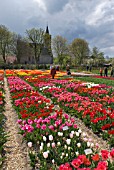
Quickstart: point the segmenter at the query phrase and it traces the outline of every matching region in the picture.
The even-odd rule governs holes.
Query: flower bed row
[[[0,167],[1,169],[4,158],[4,144],[6,143],[7,139],[6,134],[4,130],[5,117],[4,114],[3,115],[5,101],[4,100],[4,73],[1,69],[0,72]]]
[[[31,160],[31,165],[36,166],[37,161],[38,157],[40,161],[40,169],[80,169],[100,169],[101,167],[105,169],[110,169],[114,166],[108,161],[114,157],[113,150],[111,152],[103,151],[102,150],[101,155],[96,155],[92,148],[93,144],[91,140],[86,138],[86,134],[80,131],[75,124],[74,119],[70,118],[67,114],[62,115],[63,111],[60,109],[55,109],[53,104],[49,100],[42,96],[37,92],[32,89],[29,85],[20,79],[16,77],[9,77],[8,80],[9,85],[12,96],[14,106],[18,113],[20,118],[18,122],[20,126],[21,132],[20,132],[28,142],[28,145],[31,149],[30,156]],[[58,80],[59,86],[63,85],[62,79],[60,84]],[[49,111],[49,106],[51,106],[51,111]],[[33,145],[35,148],[35,153],[33,150]],[[68,161],[70,163],[63,164]],[[43,114],[47,112],[49,114]],[[43,76],[45,81],[45,76]],[[65,84],[69,81],[65,81],[67,82],[63,84]],[[36,112],[37,109],[37,114]]]

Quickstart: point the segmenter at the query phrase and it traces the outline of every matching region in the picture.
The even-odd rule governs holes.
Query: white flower
[[[54,142],[51,144],[53,149],[55,147],[55,143]]]
[[[49,140],[52,141],[53,140],[53,136],[51,135],[49,135]]]
[[[52,162],[54,165],[55,160],[53,158]]]
[[[94,143],[91,143],[91,147],[94,147]]]
[[[43,156],[44,158],[48,158],[48,152],[43,152]]]
[[[82,133],[82,130],[80,129],[77,131],[80,133]]]
[[[77,143],[77,147],[81,148],[79,147],[81,147],[81,143]]]
[[[41,146],[45,145],[43,144],[45,143],[41,142]]]
[[[73,134],[76,132],[72,131],[70,132]]]
[[[70,138],[73,138],[73,133],[70,133]]]
[[[58,136],[63,136],[63,133],[62,132],[58,132]]]
[[[69,146],[71,142],[71,139],[67,139],[66,142]]]
[[[90,142],[87,142],[87,146],[89,147],[90,146]]]
[[[79,154],[78,150],[76,153],[75,151],[76,156],[80,155]]]
[[[32,142],[28,142],[28,147],[31,148],[32,146]]]
[[[43,146],[40,146],[40,151],[44,150],[43,149]]]
[[[68,153],[66,153],[66,157],[68,157]]]
[[[60,156],[61,159],[63,159],[63,156]]]
[[[50,143],[47,143],[47,147],[50,147]]]
[[[57,142],[57,145],[60,146],[62,144],[59,142]]]
[[[68,147],[68,151],[69,150],[72,148]]]
[[[67,145],[65,145],[64,148],[67,149]]]
[[[62,153],[62,156],[66,155],[64,154],[66,153]]]
[[[43,140],[46,141],[48,139],[44,136],[43,135]]]
[[[76,132],[76,136],[79,136],[79,132]]]

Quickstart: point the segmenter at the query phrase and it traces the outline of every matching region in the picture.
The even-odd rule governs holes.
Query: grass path
[[[5,130],[9,137],[8,136],[8,141],[6,142],[6,146],[5,150],[6,154],[6,158],[4,162],[2,170],[29,170],[31,169],[29,165],[29,158],[27,152],[27,148],[25,143],[22,143],[22,137],[19,133],[18,135],[18,124],[16,122],[18,118],[16,113],[12,107],[11,101],[10,98],[10,94],[7,83],[7,79],[5,78],[4,79],[5,98],[5,102],[6,102],[5,106],[5,110],[4,114],[6,117],[6,119]]]

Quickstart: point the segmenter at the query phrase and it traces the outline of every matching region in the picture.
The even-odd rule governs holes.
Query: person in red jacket
[[[56,68],[53,66],[51,69],[51,73],[52,79],[54,79],[56,72]]]

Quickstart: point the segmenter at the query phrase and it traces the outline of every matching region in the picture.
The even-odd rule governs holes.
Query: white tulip
[[[62,144],[59,142],[57,142],[57,145],[60,146]]]
[[[66,153],[62,153],[62,156],[66,155],[64,154]]]
[[[82,130],[80,129],[77,131],[80,133],[82,133]]]
[[[40,151],[44,150],[43,149],[43,146],[40,146]]]
[[[80,155],[79,154],[78,150],[76,153],[75,151],[76,156]]]
[[[49,140],[52,141],[53,140],[53,136],[51,135],[49,135]]]
[[[72,131],[70,132],[73,134],[76,132]]]
[[[81,143],[77,143],[77,147],[80,148],[81,147]]]
[[[63,159],[63,156],[60,156],[61,159]]]
[[[32,142],[28,142],[28,147],[31,148],[32,146]]]
[[[90,146],[90,142],[87,142],[87,146],[89,147]]]
[[[91,143],[91,147],[94,147],[94,143]]]
[[[47,143],[47,147],[50,147],[50,143]]]
[[[67,145],[65,145],[64,148],[67,149]]]
[[[71,139],[67,139],[66,142],[69,146],[71,142]]]
[[[72,148],[68,147],[68,151],[69,150]]]
[[[44,158],[48,158],[48,152],[43,152],[43,156]]]
[[[68,157],[68,153],[66,153],[66,157]]]
[[[53,158],[52,162],[54,165],[55,160]]]
[[[76,136],[79,136],[79,132],[76,132]]]
[[[43,144],[45,143],[41,142],[41,146],[45,145]]]
[[[55,149],[55,143],[54,142],[51,144],[53,149],[54,147]]]
[[[44,136],[43,135],[43,140],[46,141],[48,139]]]
[[[71,132],[70,134],[70,138],[73,138],[73,134]]]

